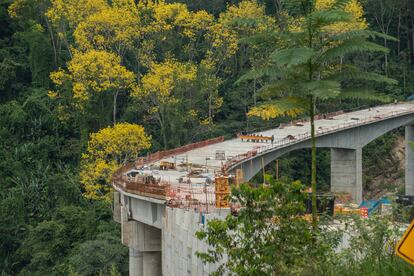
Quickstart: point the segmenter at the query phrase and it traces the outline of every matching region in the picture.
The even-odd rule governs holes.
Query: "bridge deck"
[[[255,135],[270,137],[274,137],[273,144],[269,141],[265,142],[251,142],[243,141],[239,138],[229,140],[194,149],[145,164],[149,167],[146,171],[153,175],[159,181],[169,184],[170,188],[165,198],[179,198],[196,199],[201,202],[205,201],[214,202],[214,185],[207,185],[205,181],[209,178],[213,180],[215,175],[221,173],[222,169],[228,170],[238,163],[251,156],[267,150],[272,150],[305,140],[310,138],[310,129],[309,122],[300,122],[286,126],[255,133]],[[398,103],[370,108],[368,109],[345,113],[316,121],[316,125],[317,135],[322,135],[362,125],[371,123],[395,116],[399,116],[410,113],[414,113],[414,103]],[[176,164],[176,169],[172,170],[159,170],[160,161],[168,161]],[[187,176],[190,171],[197,171],[202,174],[198,177]],[[224,160],[217,159],[216,154],[221,158],[224,152]]]

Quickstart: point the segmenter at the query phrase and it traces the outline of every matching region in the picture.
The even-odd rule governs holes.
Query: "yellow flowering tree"
[[[50,6],[45,13],[47,20],[53,28],[56,35],[52,34],[52,42],[57,49],[60,49],[62,44],[65,46],[71,57],[72,55],[72,46],[69,38],[71,37],[73,32],[79,24],[89,16],[104,9],[108,8],[108,4],[106,0],[72,0],[68,1],[64,0],[50,0]]]
[[[89,16],[97,12],[108,8],[108,4],[106,0],[72,0],[68,1],[64,0],[51,0],[51,5],[46,14],[51,21],[53,22],[55,26],[66,26],[73,30],[77,27],[78,24],[84,20]]]
[[[219,94],[219,87],[222,82],[222,80],[216,76],[215,72],[216,68],[216,64],[208,59],[201,61],[198,67],[197,73],[196,90],[200,93],[195,96],[201,100],[199,109],[201,114],[197,114],[200,118],[202,125],[213,126],[213,119],[215,115],[220,109],[223,103],[223,98]],[[206,107],[206,102],[208,104]]]
[[[337,22],[326,27],[325,29],[330,32],[340,34],[338,33],[343,33],[352,30],[358,30],[367,29],[368,25],[364,16],[364,11],[362,6],[358,0],[351,0],[344,6],[344,11],[348,12],[352,17],[348,22]],[[335,0],[315,0],[315,10],[326,10],[332,7],[336,2]]]
[[[69,81],[72,87],[72,96],[77,106],[81,108],[93,97],[100,94],[111,94],[113,99],[112,104],[113,104],[112,113],[113,123],[116,123],[117,107],[117,99],[120,92],[125,91],[125,92],[132,91],[135,87],[135,74],[122,66],[120,57],[115,54],[104,51],[96,50],[92,50],[87,52],[80,52],[76,51],[72,59],[68,64],[68,70],[60,69],[50,74],[52,80],[59,90],[50,93],[51,98],[58,98],[62,96],[60,88],[64,88]]]
[[[208,58],[215,62],[216,71],[227,75],[230,79],[233,75],[238,70],[245,68],[250,65],[256,66],[261,66],[268,61],[268,50],[272,47],[259,47],[256,45],[250,45],[245,41],[252,36],[262,33],[268,33],[277,29],[276,21],[274,17],[266,15],[265,7],[256,0],[244,0],[235,5],[228,5],[226,11],[222,12],[216,22],[209,29],[207,37],[209,43]],[[256,103],[256,89],[257,85],[256,80],[250,84],[250,87],[244,89],[246,95],[252,92],[255,105]],[[244,99],[245,109],[247,109],[248,98]],[[272,46],[274,46],[275,40],[271,40]]]
[[[212,48],[210,53],[214,59],[218,61],[224,58],[229,58],[236,54],[237,50],[239,49],[240,39],[247,36],[250,36],[258,32],[262,32],[267,29],[276,27],[274,18],[266,15],[264,6],[258,3],[254,0],[244,0],[236,5],[229,5],[226,11],[220,14],[216,24],[210,27],[209,32],[209,39],[211,40]]]
[[[169,59],[161,63],[154,63],[152,64],[148,73],[142,77],[139,87],[133,94],[136,98],[144,99],[148,106],[149,111],[156,119],[159,124],[164,143],[164,147],[167,147],[167,127],[169,110],[179,103],[186,97],[185,92],[188,91],[191,82],[195,80],[197,75],[197,68],[191,63],[183,63],[173,59]]]
[[[80,22],[74,32],[75,40],[79,50],[86,51],[91,49],[111,51],[116,53],[120,56],[123,57],[127,49],[133,47],[135,39],[136,41],[140,35],[140,30],[139,19],[134,11],[124,7],[109,7],[93,14],[89,16],[84,20]]]
[[[390,79],[378,74],[362,71],[350,61],[342,67],[342,57],[357,53],[381,52],[386,53],[388,49],[369,41],[369,37],[383,37],[382,34],[362,29],[355,25],[355,16],[346,9],[351,2],[337,0],[325,7],[318,6],[314,1],[310,0],[303,7],[304,17],[299,22],[298,28],[286,29],[284,35],[288,42],[284,48],[277,48],[269,56],[270,62],[259,70],[248,73],[244,80],[260,77],[267,83],[261,90],[262,97],[266,100],[263,105],[251,109],[248,114],[268,119],[286,115],[294,115],[305,112],[309,114],[310,120],[310,130],[312,154],[311,167],[312,207],[312,220],[315,228],[317,223],[316,193],[317,189],[316,174],[316,135],[315,118],[317,102],[337,98],[349,99],[356,98],[368,100],[386,100],[386,97],[379,96],[375,90],[351,87],[359,81],[371,81],[390,84],[395,84],[395,80]],[[331,29],[336,26],[347,26],[351,26],[345,31]]]
[[[85,192],[85,196],[92,199],[100,199],[109,200],[110,182],[113,173],[120,167],[128,162],[136,159],[141,151],[150,148],[151,144],[151,137],[146,134],[143,126],[127,123],[120,123],[110,127],[105,128],[91,135],[86,152],[82,157],[82,162],[80,176]]]
[[[194,12],[189,10],[185,4],[179,3],[168,3],[162,1],[141,1],[137,4],[138,18],[139,16],[141,34],[138,44],[139,46],[137,50],[141,62],[144,66],[148,67],[157,60],[162,60],[169,57],[172,49],[186,60],[194,60],[200,50],[200,46],[209,28],[214,22],[214,17],[210,14],[202,10]],[[154,49],[163,49],[155,53]]]

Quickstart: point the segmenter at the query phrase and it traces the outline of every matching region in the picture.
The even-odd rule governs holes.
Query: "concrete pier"
[[[114,195],[114,220],[122,223],[122,242],[130,249],[130,275],[208,275],[217,269],[217,264],[205,264],[197,257],[196,252],[206,252],[210,246],[194,237],[197,231],[205,228],[208,221],[215,218],[224,219],[221,215],[214,212],[208,214],[202,213],[199,209],[174,207],[169,203],[168,188],[156,190],[142,182],[129,177],[132,166],[116,172],[113,185],[116,191]],[[384,134],[399,127],[406,126],[406,194],[414,196],[414,152],[407,142],[414,142],[414,102],[380,106],[346,113],[342,111],[320,117],[315,123],[317,127],[316,147],[331,149],[331,191],[336,192],[350,193],[356,203],[362,202],[362,148]],[[275,138],[273,143],[248,142],[237,138],[225,140],[221,137],[191,144],[165,152],[155,153],[141,160],[149,167],[159,167],[162,161],[175,163],[179,160],[206,168],[210,173],[219,168],[229,174],[238,175],[238,171],[243,173],[243,181],[248,181],[263,170],[263,167],[287,153],[297,150],[312,147],[308,121],[295,121],[276,128],[254,133],[256,135]],[[177,169],[159,170],[157,176],[170,184],[171,192],[180,190],[178,199],[188,198],[195,199],[202,204],[209,200],[196,195],[205,193],[203,185],[192,185],[188,192],[180,188],[183,171]],[[217,153],[224,153],[227,160],[216,158]],[[225,256],[221,261],[225,263]]]
[[[158,276],[162,275],[161,251],[151,252],[144,252],[137,250],[133,248],[129,248],[129,276]]]
[[[405,194],[408,195],[414,195],[414,153],[412,145],[409,144],[413,142],[414,142],[414,125],[409,125],[405,127]]]
[[[362,200],[362,149],[349,149],[331,148],[331,192],[341,192],[350,193],[354,201],[359,204]]]
[[[121,215],[121,195],[118,191],[114,191],[113,196],[113,218],[115,222],[121,223],[122,220]]]
[[[161,251],[157,251],[155,252],[143,252],[143,275],[146,276],[161,276],[162,274]]]
[[[140,251],[133,248],[129,248],[129,275],[132,276],[142,276],[143,274],[144,269],[143,262],[143,252]]]
[[[138,221],[128,219],[128,207],[122,205],[121,212],[121,221],[122,243],[129,247],[129,275],[134,276],[158,276],[162,275],[161,248],[161,229],[156,228]]]

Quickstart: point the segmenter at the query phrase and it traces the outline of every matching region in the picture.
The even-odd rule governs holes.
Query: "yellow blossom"
[[[326,30],[333,33],[340,33],[352,30],[365,29],[368,27],[366,20],[364,17],[364,13],[363,8],[359,1],[360,0],[352,0],[346,4],[344,10],[352,15],[353,20],[350,22],[341,22],[333,24],[327,27]],[[315,3],[315,8],[318,10],[322,10],[330,8],[336,2],[333,0],[317,0]]]
[[[150,68],[150,71],[146,75],[142,77],[140,89],[133,95],[138,97],[142,96],[155,95],[161,103],[165,103],[170,102],[174,100],[172,93],[177,84],[179,83],[191,81],[195,79],[197,73],[196,68],[193,64],[189,63],[181,63],[173,59],[169,59],[162,63],[153,63]]]
[[[113,173],[121,166],[128,162],[136,159],[141,151],[150,147],[150,137],[146,135],[143,126],[126,123],[121,123],[111,127],[102,129],[98,132],[91,135],[86,153],[82,155],[82,163],[80,175],[81,182],[85,189],[85,196],[92,199],[100,199],[109,200],[110,182]]]

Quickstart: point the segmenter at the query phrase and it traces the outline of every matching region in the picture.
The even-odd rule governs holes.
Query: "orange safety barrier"
[[[151,184],[138,182],[125,176],[125,173],[140,166],[154,162],[170,156],[181,154],[187,151],[203,147],[224,141],[224,135],[216,138],[211,139],[186,145],[175,149],[165,151],[161,151],[151,154],[146,157],[141,157],[137,159],[137,161],[129,163],[117,170],[114,174],[112,178],[113,184],[114,185],[128,192],[156,198],[161,199],[167,199],[167,196],[170,190],[170,185],[167,183],[163,183]]]
[[[194,205],[194,191],[191,187],[188,191],[173,191],[169,183],[158,180],[154,183],[144,183],[138,182],[123,176],[130,170],[146,164],[161,160],[161,159],[184,153],[191,150],[222,142],[224,141],[224,136],[187,145],[171,150],[161,151],[151,154],[146,157],[142,157],[135,161],[124,166],[115,172],[113,179],[113,185],[130,192],[140,194],[151,197],[166,199],[170,196],[181,194],[185,195],[186,199],[179,204],[185,204]],[[272,150],[276,147],[286,147],[306,140],[310,138],[310,133],[306,132],[292,137],[293,139],[287,137],[278,140],[271,144],[254,149],[246,153],[238,155],[233,157],[224,164],[222,168],[224,175],[230,169],[234,168],[237,164],[242,162],[255,156]],[[317,136],[322,136],[340,130],[371,123],[377,120],[384,120],[396,116],[400,116],[404,114],[413,113],[412,109],[411,110],[395,111],[389,113],[373,116],[360,120],[356,120],[352,122],[348,122],[330,127],[319,128],[316,132]],[[316,116],[317,119],[324,118],[329,118],[345,113],[342,111],[319,115]],[[305,122],[304,120],[296,120],[287,125],[294,125],[298,123]],[[215,200],[211,201],[207,201],[205,205],[206,209],[210,204],[214,204]],[[265,137],[258,136],[257,138],[264,140]],[[199,202],[197,206],[201,206],[204,204]],[[206,195],[210,196],[210,193],[205,192]]]
[[[238,138],[239,138],[243,141],[244,139],[248,141],[273,141],[274,139],[274,137],[268,136],[249,135],[239,135]]]

